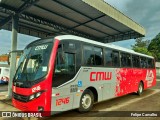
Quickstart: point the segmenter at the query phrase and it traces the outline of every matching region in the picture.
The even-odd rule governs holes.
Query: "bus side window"
[[[55,72],[59,72],[58,71],[62,73],[70,74],[74,74],[75,72],[75,55],[71,53],[64,53],[58,52],[56,60]]]
[[[103,55],[102,48],[94,47],[95,61],[95,65],[102,65],[103,63]]]
[[[65,53],[65,65],[67,66],[65,66],[69,74],[75,74],[75,54],[69,53]]]
[[[112,62],[112,50],[110,49],[105,49],[105,66],[110,67],[112,67],[113,63]]]
[[[119,54],[119,52],[117,51],[112,51],[112,59],[113,67],[120,67]]]
[[[94,59],[94,55],[92,47],[88,45],[84,45],[83,50],[84,48],[83,52],[84,56],[83,55],[84,61],[84,65],[94,65],[95,63]]]
[[[140,61],[139,56],[132,55],[132,63],[134,68],[140,68]]]
[[[127,54],[127,67],[132,67],[131,62],[131,54]]]
[[[126,61],[125,54],[121,52],[121,67],[125,67],[126,65]]]
[[[141,68],[147,68],[147,59],[143,57],[141,57]]]
[[[75,54],[73,53],[69,53],[65,52],[65,53],[58,52],[57,54],[55,68],[53,80],[52,85],[52,87],[56,87],[61,85],[66,82],[72,79],[73,79],[73,78],[75,75],[75,67],[76,69],[75,62]],[[61,59],[63,55],[63,62],[61,62]]]
[[[149,58],[148,59],[148,68],[154,68],[154,60]]]
[[[131,67],[131,55],[127,53],[122,53],[121,51],[121,67]]]

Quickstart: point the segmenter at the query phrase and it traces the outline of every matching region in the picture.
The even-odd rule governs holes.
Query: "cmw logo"
[[[151,86],[154,79],[154,75],[152,70],[147,70],[146,78],[147,82],[147,87]]]

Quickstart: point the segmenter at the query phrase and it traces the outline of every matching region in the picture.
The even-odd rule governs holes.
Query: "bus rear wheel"
[[[143,84],[144,83],[140,82],[138,88],[137,94],[140,96],[142,94],[143,90]]]
[[[84,113],[90,111],[92,109],[94,101],[94,96],[91,90],[87,89],[83,92],[83,93],[80,100],[80,106],[78,110],[79,112]]]

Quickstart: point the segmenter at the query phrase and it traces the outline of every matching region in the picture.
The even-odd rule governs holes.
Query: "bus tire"
[[[138,88],[137,94],[140,96],[142,94],[143,90],[143,84],[144,83],[140,82]]]
[[[90,111],[92,109],[94,101],[94,96],[91,90],[87,89],[83,92],[83,93],[80,100],[80,106],[78,110],[79,112],[84,113]]]

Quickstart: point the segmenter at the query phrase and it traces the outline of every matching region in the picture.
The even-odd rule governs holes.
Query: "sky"
[[[126,15],[135,21],[143,26],[146,30],[146,37],[143,39],[146,40],[150,40],[154,38],[160,31],[160,9],[159,4],[160,6],[160,0],[103,0],[108,3]],[[9,31],[4,30],[0,30],[0,54],[4,54],[11,50],[11,32]],[[26,45],[32,41],[37,39],[36,37],[32,37],[27,35],[18,34],[18,49],[23,50]],[[131,40],[127,40],[114,43],[113,44],[121,46],[127,48],[131,49],[131,45],[134,45],[136,40],[132,39]]]
[[[129,17],[144,27],[146,31],[146,37],[145,35],[144,40],[151,40],[159,33],[160,33],[160,0],[103,0],[110,4],[114,7],[116,8]],[[131,50],[131,45],[133,45],[135,44],[135,40],[131,39],[133,40],[129,40],[121,41],[113,44],[115,44],[123,47],[130,48]]]

